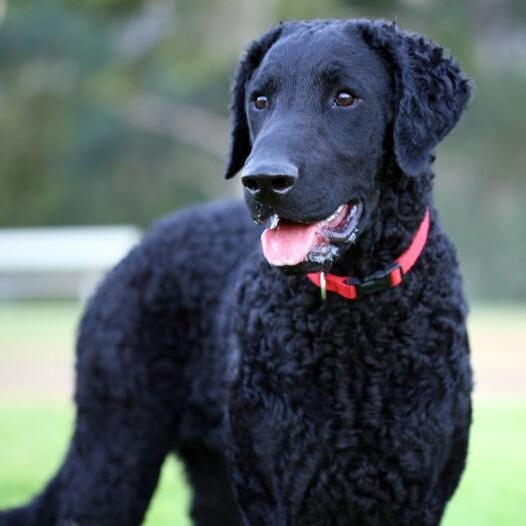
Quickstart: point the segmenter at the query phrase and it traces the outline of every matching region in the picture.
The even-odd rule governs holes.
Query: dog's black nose
[[[270,165],[248,166],[243,170],[241,179],[244,186],[250,193],[256,197],[272,196],[285,194],[293,188],[298,178],[298,170],[294,165],[285,164],[283,165]]]

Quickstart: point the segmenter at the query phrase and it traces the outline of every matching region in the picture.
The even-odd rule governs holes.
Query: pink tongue
[[[277,228],[272,230],[268,229],[264,231],[261,237],[262,247],[264,255],[268,262],[274,266],[296,265],[302,262],[307,256],[312,249],[316,239],[317,227],[316,223],[308,225],[282,222]]]

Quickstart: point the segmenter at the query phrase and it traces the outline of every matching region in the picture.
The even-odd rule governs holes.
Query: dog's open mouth
[[[278,267],[292,267],[306,263],[322,264],[333,261],[336,257],[342,244],[350,244],[355,241],[358,231],[358,225],[362,212],[362,203],[358,200],[354,200],[338,207],[336,211],[325,219],[314,223],[305,223],[293,222],[274,215],[271,219],[270,227],[263,232],[261,239],[264,256],[271,265]]]

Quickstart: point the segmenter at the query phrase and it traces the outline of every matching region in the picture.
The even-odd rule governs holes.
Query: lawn
[[[39,490],[58,466],[66,449],[73,420],[73,409],[68,405],[57,403],[40,403],[36,402],[29,405],[27,403],[13,404],[0,403],[0,508],[18,504],[22,502]],[[169,459],[164,466],[160,483],[145,523],[148,526],[191,526],[187,515],[187,510],[189,506],[190,494],[184,479],[182,467],[175,459]]]
[[[56,386],[56,376],[69,374],[73,357],[71,347],[79,308],[70,304],[19,304],[0,306],[0,508],[20,503],[28,498],[40,488],[60,463],[71,431],[73,410],[68,401],[69,382]],[[526,351],[526,309],[513,307],[500,308],[485,307],[474,310],[471,327],[475,366],[480,365],[481,372],[479,390],[475,398],[474,422],[467,469],[460,488],[449,507],[442,526],[521,526],[525,524],[526,490],[523,475],[526,471],[526,399],[523,379],[526,373],[524,355]],[[145,523],[149,526],[191,526],[187,516],[190,494],[185,482],[181,466],[173,458],[165,464],[160,483]],[[48,380],[32,381],[42,370],[53,371]],[[520,379],[523,389],[518,391],[513,378]],[[24,378],[12,378],[16,374],[24,374]],[[501,342],[496,348],[493,342]]]

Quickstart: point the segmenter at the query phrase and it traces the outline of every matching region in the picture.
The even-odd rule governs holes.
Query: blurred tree
[[[62,3],[68,7],[81,8],[85,8],[91,10],[99,10],[103,12],[121,14],[132,11],[138,7],[144,5],[145,0],[61,0]]]
[[[221,148],[206,148],[198,154],[191,154],[200,138],[190,141],[191,149],[175,142],[163,127],[149,127],[137,117],[130,126],[130,112],[141,116],[141,108],[136,106],[150,90],[169,93],[175,98],[191,93],[192,98],[200,98],[197,83],[177,70],[183,66],[175,61],[168,61],[168,48],[180,49],[173,7],[169,2],[159,2],[110,17],[101,16],[101,10],[115,7],[115,2],[83,2],[84,9],[72,8],[67,1],[42,0],[38,3],[26,1],[11,7],[0,33],[0,98],[8,103],[0,106],[0,128],[4,161],[0,171],[0,223],[6,225],[23,225],[69,223],[137,222],[146,224],[155,216],[192,201],[208,199],[219,193],[221,164],[214,160]],[[222,69],[223,95],[222,104],[216,101],[206,106],[225,106],[228,78],[224,65]],[[200,80],[203,85],[219,73],[210,70]],[[217,184],[210,184],[210,172],[217,171]],[[179,119],[178,112],[171,111],[172,118]]]

